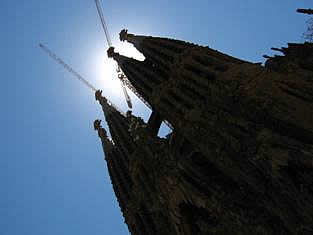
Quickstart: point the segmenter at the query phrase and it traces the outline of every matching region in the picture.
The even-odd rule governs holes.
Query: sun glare
[[[107,57],[106,51],[102,52],[97,52],[93,59],[93,67],[94,67],[93,71],[95,78],[95,86],[100,89],[104,90],[104,93],[109,94],[115,96],[121,96],[122,94],[121,84],[118,78],[117,73],[117,63],[112,59]],[[132,45],[128,43],[118,43],[115,48],[115,52],[117,52],[122,55],[142,61],[146,58]]]
[[[122,55],[124,55],[128,57],[131,57],[137,60],[142,61],[145,59],[144,55],[137,50],[132,44],[123,42],[123,43],[121,42],[116,46],[115,51]]]

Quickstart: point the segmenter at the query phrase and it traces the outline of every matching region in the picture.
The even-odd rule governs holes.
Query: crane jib
[[[55,54],[47,48],[47,47],[40,43],[39,46],[42,50],[48,54],[51,58],[61,65],[69,72],[74,75],[75,79],[76,78],[88,87],[93,91],[95,92],[97,89],[84,78],[78,73],[68,65],[60,58],[55,55],[57,54]],[[127,114],[125,114],[116,107],[111,101],[106,98],[109,105],[113,107],[119,112],[123,115],[125,116]]]
[[[99,17],[100,17],[101,24],[105,34],[107,42],[109,47],[112,47],[112,44],[110,35],[108,30],[107,27],[104,17],[103,10],[101,5],[100,0],[95,0],[96,5]],[[132,107],[131,99],[130,98],[125,87],[124,88],[123,82],[121,83],[123,91],[128,107],[131,109]],[[117,68],[118,77],[125,77],[125,76],[121,70],[119,66]]]

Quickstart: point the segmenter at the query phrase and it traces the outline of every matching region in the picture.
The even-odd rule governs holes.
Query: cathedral
[[[172,39],[131,34],[124,30],[120,31],[120,40],[130,43],[145,56],[145,60],[141,61],[121,55],[111,47],[108,51],[108,56],[116,61],[132,86],[151,108],[152,112],[147,122],[129,112],[125,114],[119,111],[98,90],[95,96],[102,108],[112,140],[101,125],[101,120],[95,120],[94,127],[100,137],[113,189],[130,233],[134,235],[158,235],[253,234],[313,234],[313,44],[308,42],[300,44],[290,43],[285,48],[271,48],[280,55],[268,56],[264,65],[239,59],[210,48]],[[159,127],[164,120],[173,129],[166,138],[158,137]]]

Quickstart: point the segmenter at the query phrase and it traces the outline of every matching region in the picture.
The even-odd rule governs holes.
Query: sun
[[[99,56],[95,62],[95,70],[96,80],[95,82],[97,86],[98,87],[104,91],[104,93],[109,93],[112,95],[119,95],[120,83],[119,79],[118,79],[116,70],[117,68],[117,64],[114,60],[107,58],[107,56],[103,54]]]
[[[109,96],[113,96],[118,97],[123,95],[122,92],[121,83],[118,77],[117,70],[118,66],[116,62],[112,58],[108,58],[105,50],[104,52],[95,54],[93,60],[93,71],[95,78],[94,82],[96,87],[102,90],[104,94],[108,94]],[[115,47],[115,51],[122,55],[136,59],[142,61],[146,58],[132,45],[128,43],[117,43]]]

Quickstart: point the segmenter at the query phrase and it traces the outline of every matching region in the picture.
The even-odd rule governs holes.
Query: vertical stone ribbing
[[[125,220],[131,230],[137,234],[147,235],[148,234],[156,234],[156,230],[152,220],[148,215],[146,215],[147,212],[138,207],[138,209],[135,213],[135,220],[132,219],[133,213],[128,213],[130,205],[137,201],[136,195],[132,193],[134,182],[129,172],[130,168],[129,163],[125,164],[125,152],[120,150],[121,148],[133,155],[135,148],[135,146],[129,131],[131,121],[133,116],[128,113],[126,117],[121,114],[111,106],[109,105],[105,98],[101,96],[101,92],[97,92],[97,98],[102,106],[114,143],[108,138],[106,132],[100,125],[101,121],[96,120],[94,124],[95,129],[98,130],[99,136],[101,137],[103,149],[105,153],[107,165],[113,188],[122,212],[125,217]],[[142,192],[142,200],[145,199],[151,204],[153,203],[153,186],[149,174],[142,164],[135,180],[137,187],[139,187]],[[156,120],[158,116],[153,115]],[[128,155],[128,160],[130,160],[130,155]]]
[[[248,62],[232,57],[212,49],[181,41],[164,38],[140,36],[132,34],[128,34],[127,30],[122,30],[120,34],[120,40],[130,42],[141,52],[145,55],[146,59],[144,62],[137,61],[115,53],[113,48],[108,49],[108,55],[116,60],[127,76],[130,82],[144,99],[149,103],[151,107],[158,107],[161,116],[172,124],[185,118],[186,115],[189,116],[193,109],[198,109],[205,105],[210,88],[209,83],[215,83],[216,76],[227,71],[229,67],[234,64],[243,64]]]
[[[130,34],[127,30],[123,29],[120,33],[120,41],[126,41],[134,45],[134,47],[142,53],[143,53],[146,59],[153,61],[156,65],[169,71],[171,64],[174,64],[176,59],[181,56],[187,51],[197,48],[202,48],[203,52],[204,50],[208,56],[212,55],[225,61],[233,63],[242,63],[247,62],[237,58],[227,55],[207,47],[201,47],[197,45],[183,41],[166,38],[157,37],[145,36]]]
[[[112,165],[113,170],[115,171],[117,175],[117,179],[118,179],[124,194],[127,200],[129,199],[131,190],[132,182],[132,181],[129,174],[129,168],[123,167],[122,160],[123,162],[123,158],[120,155],[119,151],[118,151],[115,149],[114,149],[112,157],[110,160]]]
[[[142,85],[143,87],[148,89],[147,92],[151,92],[154,87],[159,85],[161,82],[161,77],[157,74],[152,71],[150,65],[143,62],[137,61],[134,59],[122,56],[120,57],[124,57],[123,60],[117,60],[123,70],[124,71],[128,71],[134,75],[132,78],[128,78],[133,82],[136,77]]]
[[[148,231],[148,229],[143,221],[142,216],[138,213],[136,213],[136,218],[135,216],[136,220],[135,218],[136,221],[137,233],[140,234],[144,235],[149,234]]]
[[[129,125],[127,118],[118,111],[112,105],[108,104],[107,99],[105,98],[101,95],[101,91],[97,91],[96,94],[96,101],[97,99],[102,107],[102,108],[112,136],[112,138],[117,147],[118,147],[119,151],[122,151],[122,155],[124,156],[125,162],[128,165],[129,156],[133,153],[134,149],[135,148],[134,143],[128,131]]]
[[[140,209],[140,211],[142,215],[141,217],[145,227],[146,227],[146,230],[148,230],[148,234],[154,235],[152,234],[158,234],[156,230],[156,227],[154,222],[153,219],[152,219],[150,214],[146,207],[147,206],[142,205]]]
[[[120,41],[126,41],[134,45],[134,47],[142,53],[143,53],[147,60],[152,61],[156,65],[166,70],[170,70],[170,64],[173,64],[176,57],[186,49],[189,48],[194,47],[195,45],[181,41],[177,40],[172,40],[164,38],[149,37],[145,36],[140,36],[132,34],[128,34],[125,29],[120,32]]]
[[[115,142],[117,146],[120,146],[125,156],[124,156],[128,163],[128,156],[130,156],[133,151],[134,147],[132,141],[129,136],[126,127],[124,128],[123,126],[119,125],[121,120],[118,120],[118,116],[117,118],[116,115],[108,115],[106,118],[110,131],[113,141]]]
[[[268,59],[265,67],[240,60],[211,49],[173,40],[131,35],[123,31],[121,38],[130,42],[147,57],[143,63],[118,55],[111,47],[107,53],[118,62],[133,85],[142,96],[160,115],[174,126],[174,133],[168,142],[158,139],[154,135],[161,120],[152,116],[147,125],[141,125],[130,118],[131,127],[129,133],[125,132],[124,117],[118,115],[104,104],[102,104],[112,130],[112,137],[120,140],[117,157],[112,157],[112,174],[117,180],[118,192],[126,196],[128,191],[126,174],[121,161],[119,155],[130,156],[129,151],[131,144],[127,139],[130,134],[136,146],[129,163],[130,175],[134,182],[127,210],[133,211],[125,216],[131,225],[135,234],[153,234],[155,229],[157,234],[249,234],[256,232],[263,234],[308,234],[313,231],[312,174],[313,162],[312,153],[313,124],[312,115],[313,106],[312,69],[312,44],[288,44],[289,48],[277,49],[285,55]],[[174,226],[176,233],[162,233],[160,216]],[[178,133],[182,140],[173,138]],[[134,219],[129,218],[130,213]]]
[[[110,177],[112,182],[113,188],[118,199],[119,205],[123,212],[125,210],[127,203],[128,199],[129,201],[129,196],[130,190],[125,187],[125,179],[126,177],[123,178],[122,176],[123,172],[122,171],[118,169],[118,165],[113,161],[114,157],[116,157],[116,154],[111,154],[113,155],[108,155],[107,159],[106,157],[107,164],[109,171]]]
[[[139,86],[142,90],[143,89],[145,94],[151,93],[154,88],[167,81],[169,77],[169,74],[161,71],[154,67],[155,66],[146,62],[138,61],[132,58],[129,58],[114,52],[114,48],[112,46],[108,51],[108,56],[114,59],[119,65],[132,84],[135,88]],[[143,96],[145,99],[144,93]]]
[[[120,155],[112,141],[109,139],[104,128],[102,128],[100,119],[94,122],[94,127],[98,132],[99,137],[100,137],[105,155],[105,159],[107,163],[107,166],[113,187],[115,193],[118,199],[119,204],[123,212],[124,212],[128,201],[130,196],[132,181],[129,174],[129,170],[124,166],[126,165],[122,163],[126,160]]]

